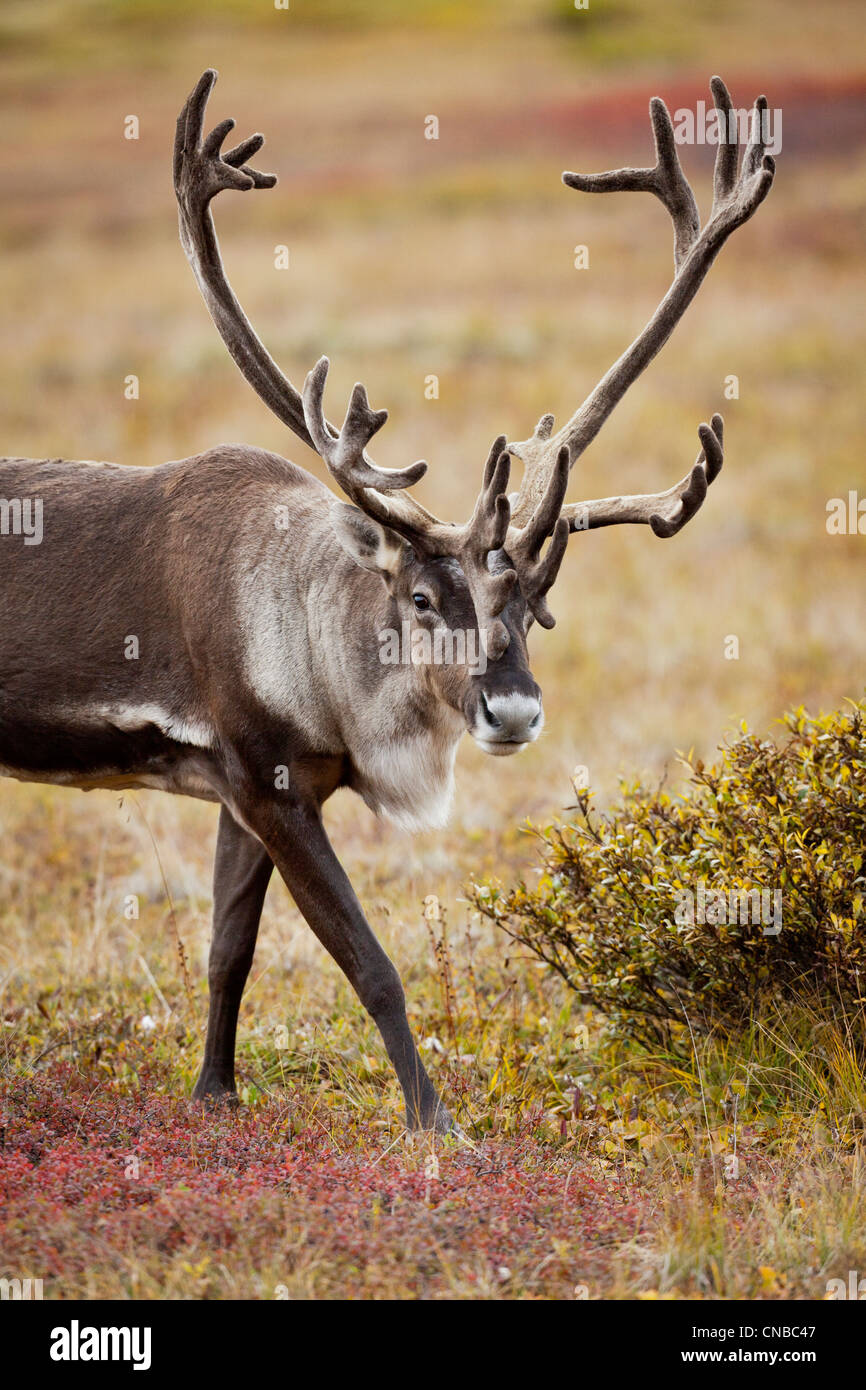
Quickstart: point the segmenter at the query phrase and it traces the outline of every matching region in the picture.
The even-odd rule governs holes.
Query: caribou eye
[[[420,613],[429,611],[431,607],[429,600],[422,593],[415,593],[412,597],[416,612]]]

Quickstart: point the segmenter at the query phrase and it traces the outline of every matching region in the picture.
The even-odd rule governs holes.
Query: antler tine
[[[486,462],[482,486],[471,519],[464,526],[452,526],[437,519],[404,491],[425,475],[427,464],[422,460],[402,470],[387,470],[371,463],[364,455],[365,446],[387,419],[387,411],[371,411],[365,388],[359,383],[354,387],[340,432],[326,422],[323,401],[330,361],[324,356],[307,375],[302,394],[305,422],[315,446],[338,485],[361,510],[404,537],[422,553],[453,556],[459,560],[471,593],[487,654],[494,660],[509,646],[508,630],[499,619],[518,575],[510,568],[494,574],[488,566],[488,555],[503,546],[509,527],[510,505],[506,494],[510,465],[504,435],[496,440]]]
[[[687,475],[671,488],[661,493],[607,498],[568,504],[562,509],[562,517],[566,520],[571,531],[580,531],[618,524],[649,524],[655,535],[666,539],[678,533],[700,508],[710,485],[719,474],[723,461],[723,418],[715,413],[710,424],[700,424],[698,431],[702,447],[694,465]]]
[[[673,518],[664,515],[661,508],[650,516],[649,523],[655,535],[661,538],[668,538],[676,534],[695,514],[702,504],[709,486],[721,470],[724,455],[723,444],[723,418],[718,412],[712,418],[711,426],[701,423],[698,430],[702,447],[688,480],[683,480],[666,495],[679,500],[681,507],[679,515]]]
[[[526,526],[514,529],[507,542],[507,550],[519,576],[522,594],[538,622],[547,629],[555,626],[555,619],[546,602],[545,596],[555,581],[566,549],[570,527],[567,519],[561,515],[569,474],[569,451],[564,446],[559,452],[547,489]],[[549,535],[552,539],[546,554],[542,556],[541,549]]]
[[[668,210],[674,225],[674,259],[677,270],[697,239],[700,229],[700,218],[694,194],[683,172],[677,152],[672,122],[667,108],[662,98],[654,97],[650,103],[650,113],[657,159],[654,167],[638,169],[627,168],[593,175],[584,175],[568,172],[562,174],[565,185],[583,192],[648,191],[658,197]]]
[[[456,543],[452,552],[459,560],[470,590],[487,655],[494,660],[507,649],[510,640],[505,624],[500,621],[499,616],[507,603],[518,577],[514,568],[505,568],[494,574],[487,563],[489,555],[504,548],[509,529],[510,507],[507,490],[510,473],[510,459],[503,434],[493,442],[485,465],[482,484],[472,516],[454,539]]]
[[[547,489],[551,474],[551,461],[558,457],[558,451],[552,455],[550,445],[555,419],[553,413],[546,413],[539,420],[531,436],[526,440],[519,442],[509,442],[507,446],[510,455],[519,459],[523,464],[523,474],[519,492],[514,495],[512,505],[512,523],[525,527],[535,510],[539,507]]]
[[[521,570],[521,590],[538,623],[546,629],[553,629],[556,620],[547,603],[546,596],[556,579],[566,550],[570,531],[568,520],[561,516],[556,523],[546,555]]]
[[[511,513],[507,490],[510,473],[510,462],[505,435],[500,435],[493,443],[485,465],[482,484],[472,516],[467,526],[467,538],[490,551],[503,547],[509,526]]]
[[[768,110],[768,102],[766,96],[762,95],[756,98],[752,113],[750,140],[744,159],[742,173],[744,179],[750,178],[759,172],[765,160],[765,143],[764,135],[765,123],[764,119]]]
[[[317,451],[342,489],[355,500],[368,489],[385,492],[412,487],[427,471],[427,462],[420,460],[402,470],[384,469],[372,463],[365,455],[366,446],[388,418],[388,410],[373,411],[370,407],[365,387],[360,383],[355,383],[340,432],[336,432],[325,419],[323,407],[324,391],[330,364],[324,355],[306,377],[302,393],[305,422]]]
[[[732,101],[726,85],[720,77],[712,76],[710,83],[710,88],[722,127],[718,144],[714,168],[714,193],[711,217],[716,214],[719,208],[730,196],[736,185],[738,170],[738,146],[736,140],[730,140],[730,120],[733,109]]]
[[[559,451],[545,492],[527,524],[521,531],[521,547],[525,553],[536,554],[547,537],[552,535],[561,511],[568,482],[570,461],[568,449],[564,446]]]

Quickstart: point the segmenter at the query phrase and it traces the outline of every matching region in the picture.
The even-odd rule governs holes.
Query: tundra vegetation
[[[209,63],[221,69],[231,111],[266,128],[280,193],[226,212],[226,255],[255,325],[296,379],[329,344],[336,398],[346,398],[356,372],[392,407],[384,466],[424,453],[432,461],[424,498],[438,514],[468,514],[480,454],[495,434],[567,404],[629,341],[664,288],[669,234],[663,211],[628,198],[582,200],[554,185],[560,168],[603,168],[651,157],[645,98],[658,89],[674,110],[703,99],[708,54],[739,95],[759,78],[784,114],[784,173],[759,217],[730,242],[691,313],[580,466],[587,496],[665,486],[714,402],[726,417],[728,458],[699,519],[668,546],[638,527],[572,536],[558,586],[569,607],[530,652],[545,697],[546,735],[518,759],[493,764],[469,745],[461,750],[456,811],[448,829],[410,839],[338,796],[326,818],[373,925],[403,975],[413,1033],[472,1147],[404,1136],[399,1093],[374,1027],[276,882],[270,890],[239,1036],[240,1111],[209,1116],[190,1104],[205,1022],[214,809],[149,792],[126,796],[4,784],[0,798],[2,1125],[0,1276],[42,1278],[45,1297],[823,1297],[830,1281],[866,1273],[863,1151],[864,1093],[854,858],[844,824],[821,811],[843,803],[862,826],[862,758],[850,733],[862,684],[863,536],[827,530],[828,500],[861,493],[863,81],[858,7],[727,6],[649,8],[536,4],[414,7],[328,3],[314,24],[301,11],[146,4],[7,6],[0,20],[5,197],[0,225],[0,391],[4,451],[150,463],[242,438],[326,474],[235,379],[178,254],[166,163],[174,119],[165,99]],[[696,954],[663,956],[692,823],[710,812],[726,867],[754,855],[757,888],[783,890],[783,931],[729,936],[727,924],[695,923]],[[577,943],[590,921],[572,880],[555,887],[556,824],[598,889],[599,977],[591,999],[478,908],[534,901]],[[642,979],[614,986],[613,884],[601,882],[630,853],[641,855]],[[813,868],[827,907],[809,918],[810,877],[793,893],[773,877],[781,817]],[[656,971],[675,985],[685,1011],[644,1030],[637,1005]],[[695,890],[739,886],[694,829]],[[753,778],[767,764],[806,796],[774,809]],[[682,150],[705,210],[713,150]],[[750,728],[732,765],[714,748],[745,717]],[[569,779],[579,764],[594,794],[583,813]],[[810,994],[800,952],[818,951]],[[785,921],[789,902],[797,913],[788,959]],[[731,782],[729,803],[700,780]],[[138,140],[123,138],[126,115],[138,115]],[[588,246],[589,269],[575,270],[575,245]],[[432,112],[440,138],[423,139]]]

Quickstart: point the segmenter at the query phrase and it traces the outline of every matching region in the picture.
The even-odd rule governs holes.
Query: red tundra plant
[[[640,1191],[615,1178],[590,1176],[589,1161],[531,1136],[470,1146],[399,1142],[348,1115],[316,1114],[314,1101],[269,1100],[249,1110],[210,1112],[160,1090],[160,1078],[140,1072],[141,1091],[127,1095],[64,1062],[7,1083],[3,1093],[0,1162],[0,1259],[5,1269],[23,1269],[44,1281],[45,1296],[246,1297],[338,1297],[575,1296],[607,1268],[615,1246],[634,1237],[644,1222]]]

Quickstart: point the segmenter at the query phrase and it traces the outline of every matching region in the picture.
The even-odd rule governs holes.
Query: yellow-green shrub
[[[769,998],[808,997],[821,1011],[855,1013],[866,999],[866,934],[864,854],[866,838],[866,700],[830,715],[810,719],[801,709],[785,717],[786,736],[778,743],[746,733],[723,748],[716,767],[690,760],[691,779],[683,795],[624,785],[621,802],[607,815],[593,811],[590,793],[580,792],[573,821],[539,830],[544,867],[538,884],[505,889],[489,884],[471,890],[475,906],[561,975],[582,1000],[604,1012],[612,1034],[669,1045],[688,1030],[741,1027]],[[781,925],[726,920],[700,921],[700,917],[730,918],[730,894],[754,889],[781,894]],[[727,894],[726,911],[697,912],[700,885]]]

